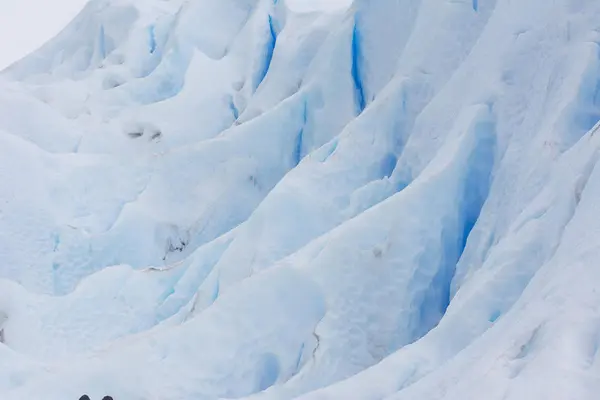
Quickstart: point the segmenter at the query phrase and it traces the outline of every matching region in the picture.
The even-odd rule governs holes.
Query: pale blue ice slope
[[[338,400],[597,400],[600,395],[600,170],[596,170],[600,138],[595,132],[600,116],[600,2],[593,0],[355,0],[352,4],[267,0],[92,0],[70,25],[40,49],[4,71],[0,78],[0,318],[5,343],[0,345],[0,399],[62,400],[110,394],[117,400]]]

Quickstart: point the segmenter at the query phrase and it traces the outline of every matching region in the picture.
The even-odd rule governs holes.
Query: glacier
[[[59,34],[0,73],[0,396],[3,400],[103,398],[155,400],[410,400],[596,400],[600,391],[600,291],[598,202],[600,191],[600,2],[593,0],[314,0],[92,0]]]

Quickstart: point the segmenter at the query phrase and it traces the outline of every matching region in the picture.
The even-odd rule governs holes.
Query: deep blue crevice
[[[304,129],[301,129],[296,138],[296,142],[294,147],[293,158],[293,165],[296,166],[299,164],[302,159],[302,155],[303,137]]]
[[[600,120],[600,77],[596,77],[597,81],[593,85],[594,88],[592,93],[590,93],[590,102],[591,104],[587,110],[583,106],[584,110],[580,115],[581,115],[579,122],[582,127],[582,132],[586,132],[593,128]]]
[[[389,178],[392,174],[396,167],[397,163],[398,160],[396,155],[392,153],[387,153],[384,157],[381,162],[381,172],[380,176],[383,178]]]
[[[263,391],[267,389],[275,384],[279,378],[281,368],[279,361],[275,355],[271,353],[268,353],[263,356],[258,369],[259,373],[258,382],[258,391]]]
[[[444,245],[441,264],[430,283],[430,286],[423,299],[419,312],[420,328],[415,339],[422,337],[440,321],[450,304],[450,286],[454,273],[457,260],[454,256],[456,253],[453,247],[455,234],[451,229],[443,228],[441,235]]]
[[[234,120],[237,120],[239,117],[239,111],[235,104],[234,105],[233,97],[230,97],[229,106],[230,109],[234,118]]]
[[[467,240],[471,232],[474,227],[476,222],[476,218],[468,218],[464,220],[462,232],[461,235],[461,241],[460,243],[461,255],[464,250],[466,246]]]
[[[478,0],[472,0],[472,6],[473,10],[477,12],[478,10]]]
[[[221,282],[217,281],[211,298],[211,302],[214,303],[217,299],[220,293],[220,283]]]
[[[360,51],[360,35],[357,27],[356,22],[353,29],[352,42],[352,66],[351,73],[355,88],[357,106],[360,114],[364,110],[366,106],[366,102],[364,88],[361,76],[360,58],[361,60]]]
[[[272,17],[270,14],[268,18],[269,30],[269,35],[266,43],[264,49],[263,64],[259,71],[255,81],[254,90],[255,92],[257,89],[264,80],[270,68],[277,40],[277,36]]]
[[[501,312],[497,310],[495,310],[490,316],[489,321],[492,323],[496,322],[500,317],[501,316]]]
[[[600,43],[595,43],[595,49],[596,53],[594,59],[590,60],[590,64],[580,84],[578,97],[573,107],[574,109],[572,117],[570,129],[563,137],[561,145],[561,151],[566,151],[576,143],[600,121]]]
[[[304,156],[303,145],[304,147],[304,127],[306,126],[308,117],[308,107],[306,101],[304,104],[302,126],[299,132],[296,137],[292,158],[294,167],[298,165]]]
[[[496,126],[493,120],[484,119],[476,123],[474,130],[474,135],[476,142],[475,146],[468,159],[468,171],[462,184],[462,197],[459,211],[461,215],[461,224],[459,227],[459,237],[457,258],[453,262],[450,260],[451,267],[449,273],[448,289],[450,289],[451,281],[454,277],[456,269],[456,264],[463,254],[466,248],[468,239],[480,216],[483,206],[489,195],[497,145],[496,138]],[[446,307],[450,304],[452,294],[449,290]]]
[[[157,44],[155,30],[155,26],[151,24],[148,29],[149,39],[149,50],[152,55],[156,50],[157,46]]]
[[[462,206],[463,222],[460,253],[462,255],[468,238],[474,226],[479,218],[483,205],[488,196],[491,183],[491,175],[495,157],[496,141],[495,125],[493,121],[480,121],[474,129],[477,139],[477,143],[469,160],[469,171],[463,184],[463,195]]]
[[[405,189],[411,182],[412,181],[398,180],[397,180],[394,185],[394,189],[395,193],[398,193]]]
[[[594,107],[596,107],[600,106],[600,78],[596,83],[594,89],[594,91],[592,97],[592,103]]]
[[[439,266],[421,303],[419,319],[419,329],[416,333],[416,339],[425,334],[438,323],[445,313],[451,301],[451,286],[456,270],[456,265],[465,251],[467,240],[479,217],[485,202],[488,197],[490,189],[496,149],[496,137],[495,122],[487,116],[475,122],[474,131],[469,133],[475,142],[466,161],[464,178],[460,181],[460,188],[456,218],[450,216],[443,224],[441,234],[442,251],[440,260],[432,259],[429,253],[424,254],[421,263],[438,262]]]

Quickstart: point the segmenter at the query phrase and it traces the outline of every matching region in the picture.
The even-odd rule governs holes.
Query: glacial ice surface
[[[600,391],[600,306],[599,232],[600,171],[596,169],[600,148],[600,2],[593,0],[451,0],[322,1],[274,0],[91,0],[80,14],[54,38],[0,75],[0,399],[66,400],[87,393],[93,398],[184,400],[242,399],[253,400],[466,400],[596,400]]]

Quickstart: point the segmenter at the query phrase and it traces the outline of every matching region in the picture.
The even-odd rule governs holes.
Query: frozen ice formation
[[[100,398],[108,393],[118,400],[340,400],[597,400],[600,389],[600,170],[596,170],[600,147],[600,9],[598,0],[356,0],[352,2],[249,0],[92,0],[64,30],[36,51],[0,74],[0,329],[0,396],[3,400]]]

